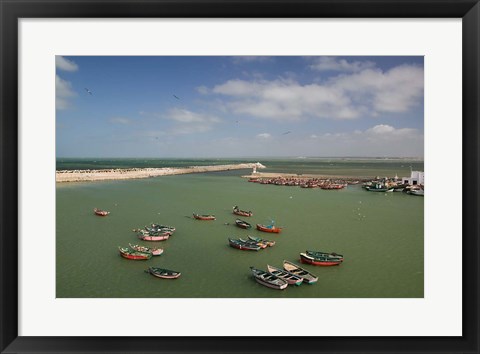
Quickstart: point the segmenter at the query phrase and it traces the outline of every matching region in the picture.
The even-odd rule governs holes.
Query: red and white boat
[[[275,225],[268,225],[256,224],[257,231],[258,230],[263,232],[274,233],[280,233],[282,229],[282,228],[274,226]]]
[[[147,260],[151,258],[152,254],[140,252],[124,247],[118,247],[121,256],[124,258],[132,260]]]

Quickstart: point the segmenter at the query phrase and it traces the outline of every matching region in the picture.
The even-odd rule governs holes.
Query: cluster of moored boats
[[[168,239],[176,231],[176,227],[165,225],[152,223],[152,224],[141,229],[133,229],[138,238],[144,241],[163,241]],[[150,248],[145,246],[129,244],[130,250],[119,247],[120,253],[121,256],[127,259],[136,260],[147,260],[154,256],[158,256],[163,254],[164,250],[160,248]],[[149,267],[145,272],[159,278],[170,279],[177,279],[181,274],[180,272],[168,269],[157,267]]]
[[[403,184],[397,181],[389,181],[387,178],[382,180],[375,180],[363,183],[362,187],[368,191],[375,192],[383,192],[387,193],[392,192],[402,192],[413,195],[420,196],[424,196],[424,185],[413,185]]]
[[[262,184],[270,184],[280,186],[299,186],[302,188],[320,188],[326,190],[332,190],[341,189],[345,188],[348,184],[357,184],[360,182],[356,180],[349,181],[341,179],[337,179],[333,180],[329,179],[309,178],[291,177],[260,178],[252,177],[247,181]]]
[[[118,247],[120,256],[129,260],[148,260],[155,256],[160,256],[165,251],[161,248],[151,247],[129,243],[129,247]],[[176,231],[175,227],[157,224],[152,224],[149,226],[145,226],[144,229],[135,229],[133,230],[141,240],[148,241],[162,241],[167,239]],[[159,278],[170,279],[178,278],[181,274],[180,272],[168,269],[157,267],[149,267],[145,272]],[[106,216],[111,213],[108,211],[94,208],[95,215],[102,216]]]
[[[228,238],[229,244],[231,247],[243,250],[259,251],[259,250],[274,246],[276,242],[271,240],[267,240],[257,237],[252,236],[248,235],[246,239],[240,238],[236,239]]]
[[[299,285],[303,282],[312,284],[319,280],[317,276],[289,261],[284,260],[283,269],[268,265],[266,270],[250,267],[253,276],[257,282],[267,287],[280,290],[284,289],[289,285]],[[129,247],[117,247],[121,257],[131,260],[148,260],[155,256],[160,256],[165,251],[161,248],[129,243]],[[321,266],[332,266],[342,264],[344,255],[319,251],[308,251],[300,253],[300,263]],[[141,229],[133,229],[139,239],[146,241],[162,241],[166,240],[176,231],[176,227],[159,224],[152,224]],[[228,238],[229,246],[241,250],[259,251],[268,247],[272,247],[277,243],[273,240],[268,240],[249,235],[245,238]],[[178,271],[157,267],[149,267],[145,272],[159,278],[170,279],[177,278],[182,274]],[[256,230],[271,233],[280,233],[282,228],[274,226],[272,221],[271,225],[256,224]],[[252,217],[254,212],[242,210],[235,206],[232,214],[245,217]],[[207,214],[202,215],[194,213],[193,217],[197,220],[216,220],[215,215]],[[244,220],[236,218],[235,225],[244,229],[251,229],[252,225]],[[101,216],[109,215],[108,211],[94,209],[95,214]]]
[[[283,290],[289,285],[294,285],[298,286],[303,283],[312,284],[318,282],[318,277],[312,273],[292,262],[285,260],[283,262],[283,269],[268,265],[267,266],[267,270],[263,270],[252,267],[250,267],[253,276],[258,283],[267,287],[279,290]],[[307,251],[304,253],[300,253],[300,262],[315,265],[330,266],[342,264],[343,260],[343,256],[335,253],[329,253],[317,251]]]

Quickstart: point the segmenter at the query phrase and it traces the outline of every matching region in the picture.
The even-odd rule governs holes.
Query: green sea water
[[[367,192],[359,186],[350,186],[343,190],[327,190],[256,184],[239,177],[249,171],[229,171],[225,172],[180,175],[137,180],[57,184],[56,207],[56,296],[60,298],[242,298],[276,297],[315,298],[403,298],[424,297],[424,198],[400,193],[381,193]],[[318,276],[319,281],[313,285],[290,286],[284,291],[273,290],[256,283],[250,274],[250,266],[266,269],[267,264],[281,267],[283,259],[298,263],[299,253],[307,249],[338,252],[345,256],[344,264],[336,267],[302,266]],[[244,230],[234,226],[233,205],[255,212],[252,218],[243,218],[251,223],[267,223],[271,220],[285,229],[279,234],[267,234],[254,230]],[[132,230],[153,222],[176,226],[177,230],[169,240],[161,242],[147,242],[138,240]],[[146,261],[130,261],[119,256],[117,247],[135,243],[164,248],[164,254]],[[227,237],[245,237],[249,234],[275,240],[276,246],[256,252],[239,250],[229,247]],[[371,160],[368,172],[350,170],[344,164],[337,168],[337,173],[394,175],[397,170]],[[175,280],[159,279],[143,272],[150,265],[181,271],[183,276]],[[218,218],[214,221],[198,221],[191,217],[193,211],[202,214],[213,213]],[[111,211],[109,217],[98,217],[93,214],[94,206]],[[406,165],[409,173],[410,165],[403,161],[398,163]],[[306,173],[304,168],[295,172]]]

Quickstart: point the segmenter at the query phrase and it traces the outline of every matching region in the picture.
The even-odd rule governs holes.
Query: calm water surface
[[[180,298],[215,297],[228,298],[295,297],[306,298],[423,297],[424,267],[423,198],[399,193],[369,193],[358,186],[350,186],[344,190],[330,191],[249,183],[240,177],[246,170],[220,173],[194,174],[125,181],[57,184],[56,208],[57,216],[56,260],[57,270],[56,295],[61,298],[105,297],[110,298],[133,298],[156,297]],[[331,251],[344,254],[346,261],[339,267],[303,266],[319,277],[318,283],[276,291],[257,284],[251,276],[249,266],[266,269],[267,264],[281,266],[284,259],[298,263],[299,253],[307,249]],[[268,235],[255,230],[238,229],[234,224],[235,217],[231,212],[234,205],[254,212],[254,217],[244,219],[251,223],[267,223],[272,219],[285,230],[279,235]],[[169,240],[161,242],[145,242],[137,239],[132,230],[153,222],[177,226],[177,230]],[[165,248],[164,254],[146,261],[132,261],[121,258],[118,253],[117,246],[128,246],[129,242]],[[228,246],[227,237],[245,237],[249,234],[276,240],[276,246],[256,252],[240,251]],[[175,280],[156,279],[143,271],[149,266],[157,266],[182,271],[182,276]],[[394,176],[397,166],[383,164],[366,167],[376,174],[381,171]],[[192,212],[216,214],[217,221],[198,221],[191,218]],[[110,210],[111,214],[104,218],[93,215],[93,207]],[[404,166],[409,175],[410,165],[403,162],[395,162]],[[336,169],[349,172],[348,166],[342,165]]]

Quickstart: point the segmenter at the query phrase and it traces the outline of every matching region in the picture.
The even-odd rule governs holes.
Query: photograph
[[[55,55],[55,298],[378,298],[425,298],[424,210],[425,179],[424,162],[424,56],[343,56],[160,56]],[[445,159],[445,174],[455,173]]]

